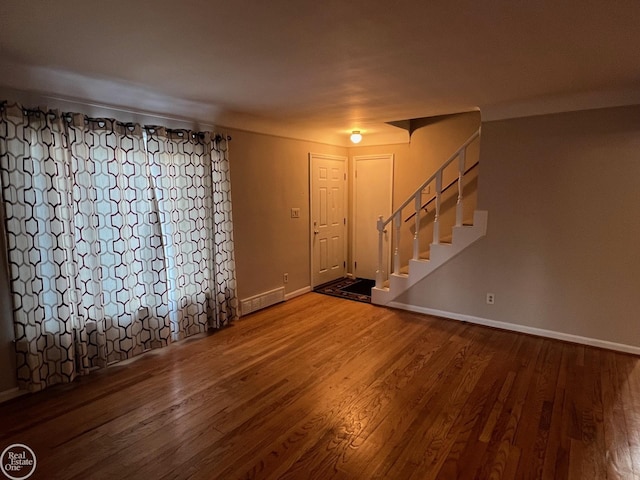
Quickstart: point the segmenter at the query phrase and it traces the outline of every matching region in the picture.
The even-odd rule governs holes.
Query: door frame
[[[327,154],[314,153],[310,152],[308,155],[309,189],[309,227],[310,279],[311,291],[316,287],[313,280],[314,276],[314,239],[313,216],[313,165],[314,159],[339,161],[343,162],[344,167],[343,192],[343,216],[346,222],[348,222],[348,184],[347,180],[348,162],[348,157],[344,156]],[[345,222],[343,226],[343,246],[344,262],[343,275],[346,275],[347,270],[346,263],[348,256],[347,247],[348,249],[348,226]]]
[[[351,235],[350,256],[352,260],[351,273],[354,277],[356,276],[355,267],[356,242],[357,234],[356,229],[357,207],[357,186],[358,186],[356,174],[358,161],[377,160],[387,160],[389,171],[389,188],[390,194],[389,203],[390,207],[389,216],[393,213],[394,174],[394,168],[395,158],[393,153],[388,154],[356,155],[351,157],[352,163],[352,172],[351,172],[353,188],[351,194],[352,213],[350,233]],[[390,273],[392,242],[392,233],[389,233],[389,239],[387,249],[387,261],[385,266],[387,273]]]

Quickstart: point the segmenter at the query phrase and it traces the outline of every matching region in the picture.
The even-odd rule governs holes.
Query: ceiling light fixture
[[[361,131],[355,130],[351,133],[350,139],[354,144],[358,144],[362,139],[362,136],[360,132]]]

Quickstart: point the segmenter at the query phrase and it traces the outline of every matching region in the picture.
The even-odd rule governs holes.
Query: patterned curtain
[[[89,347],[90,360],[88,367],[100,366],[129,358],[152,348],[167,346],[170,334],[167,305],[167,279],[163,267],[165,259],[161,244],[161,233],[149,176],[141,128],[136,125],[126,125],[107,119],[87,119],[79,115],[66,118],[67,130],[66,134],[71,162],[67,180],[69,201],[66,213],[73,225],[73,243],[68,262],[75,270],[76,285],[73,290],[72,307],[78,309],[81,321],[77,327],[81,335],[87,334],[88,344],[82,336],[77,344]]]
[[[219,147],[214,147],[210,134],[153,127],[147,127],[147,146],[160,219],[169,285],[169,307],[173,337],[176,340],[205,331],[208,327],[219,328],[228,324],[236,315],[235,274],[230,206],[230,185],[228,181],[228,162],[225,151],[221,156]]]
[[[213,141],[212,149],[213,207],[213,242],[215,246],[213,267],[214,275],[214,296],[212,300],[214,315],[214,327],[219,328],[228,324],[238,316],[237,306],[236,283],[232,221],[230,172],[228,152],[228,139],[218,135]]]
[[[228,176],[218,174],[220,150],[209,134],[148,129],[148,152],[145,145],[143,129],[138,125],[41,110],[26,110],[17,105],[3,105],[0,111],[0,171],[13,301],[19,387],[35,391],[56,383],[73,381],[75,376],[168,344],[172,340],[226,325],[236,317],[236,303]],[[217,210],[226,211],[222,229],[229,233],[218,246]],[[221,199],[216,194],[219,188],[225,189]]]

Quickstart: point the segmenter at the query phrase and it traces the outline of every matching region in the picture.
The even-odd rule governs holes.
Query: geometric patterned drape
[[[233,258],[230,187],[228,180],[228,161],[225,154],[221,159],[215,144],[227,141],[212,139],[209,133],[197,133],[184,130],[169,130],[158,127],[147,127],[146,131],[150,170],[160,219],[168,282],[170,321],[174,340],[205,331],[210,326],[218,328],[229,323],[237,315],[235,288],[235,268]]]
[[[53,111],[27,110],[18,105],[1,104],[0,113],[0,174],[13,305],[19,387],[35,391],[56,383],[72,381],[76,376],[199,332],[226,325],[237,316],[228,167],[225,140],[219,142],[209,134],[148,128],[107,119],[92,119],[76,114],[61,114]]]
[[[213,265],[214,275],[214,291],[215,297],[213,302],[215,317],[214,326],[218,328],[227,324],[238,316],[238,303],[236,291],[236,281],[231,200],[231,186],[229,156],[229,144],[228,139],[218,135],[213,141],[212,164],[213,194],[213,226],[214,260]]]

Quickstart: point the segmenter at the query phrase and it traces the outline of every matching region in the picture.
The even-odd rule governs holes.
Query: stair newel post
[[[422,195],[422,191],[415,195],[415,229],[413,241],[413,259],[418,261],[419,257],[419,234],[421,207]]]
[[[384,234],[384,221],[382,216],[379,216],[377,221],[378,237],[378,260],[376,274],[376,279],[375,288],[383,288],[384,280],[383,252]]]
[[[394,225],[395,229],[394,242],[394,264],[393,273],[397,275],[400,273],[400,239],[401,217],[401,213],[399,210],[394,217]]]
[[[465,166],[466,148],[460,152],[458,159],[458,195],[456,207],[456,226],[463,226],[463,181]]]
[[[433,228],[433,244],[438,245],[440,237],[440,231],[439,216],[441,204],[442,182],[442,168],[436,174],[436,186],[435,209],[435,214]]]

